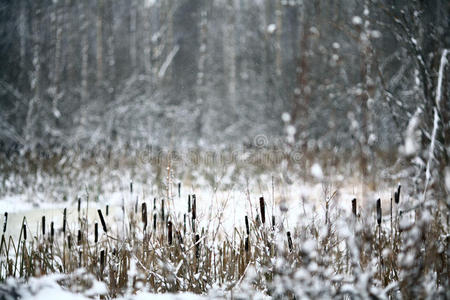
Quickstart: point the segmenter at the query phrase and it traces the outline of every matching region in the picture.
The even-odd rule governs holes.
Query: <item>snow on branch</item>
[[[163,78],[165,74],[173,59],[179,50],[180,48],[178,44],[174,46],[174,47],[168,55],[166,59],[160,69],[158,73],[158,78],[161,79]]]
[[[433,127],[430,146],[429,151],[427,164],[425,173],[426,179],[425,187],[424,192],[424,201],[425,199],[425,195],[431,176],[431,164],[434,157],[434,153],[435,149],[437,132],[439,124],[439,115],[441,95],[442,84],[443,76],[443,71],[447,62],[446,56],[449,52],[448,49],[444,49],[440,62],[439,72],[437,86],[435,102],[435,106],[433,110],[434,112]]]

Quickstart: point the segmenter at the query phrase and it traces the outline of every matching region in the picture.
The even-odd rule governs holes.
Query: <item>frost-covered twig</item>
[[[431,140],[425,174],[426,178],[425,188],[424,189],[423,200],[425,200],[426,193],[431,176],[431,164],[434,157],[434,153],[435,149],[437,132],[439,124],[440,105],[442,85],[443,71],[447,62],[446,56],[450,50],[444,49],[441,59],[440,63],[436,94],[435,101],[435,106],[433,110],[434,114],[432,135]]]

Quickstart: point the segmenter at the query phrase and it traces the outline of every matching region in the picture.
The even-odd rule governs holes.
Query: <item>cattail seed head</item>
[[[195,220],[196,218],[196,196],[194,193],[192,196],[192,219]]]
[[[42,234],[44,237],[46,232],[45,227],[45,218],[46,220],[45,216],[42,216]]]
[[[142,204],[142,219],[144,230],[146,230],[147,224],[147,207],[145,202],[143,203]]]
[[[164,203],[164,199],[162,199],[161,202],[161,218],[164,223],[165,218],[165,214]]]
[[[245,218],[245,222],[247,237],[250,233],[249,224],[248,220],[248,216],[246,214]]]
[[[381,199],[379,199],[381,198],[377,199],[376,207],[377,215],[377,222],[379,226],[381,223],[382,216],[381,205]]]
[[[199,235],[200,234],[196,234],[195,237],[195,252],[196,258],[199,258],[200,250]]]
[[[52,221],[50,225],[50,232],[51,242],[53,242],[54,238],[54,222]]]
[[[168,230],[168,241],[169,245],[172,245],[172,222],[170,221],[167,222]]]
[[[272,230],[275,230],[275,224],[276,226],[275,217],[273,214],[272,216]]]
[[[63,213],[63,232],[65,236],[66,230],[67,214],[67,208],[64,208]]]
[[[287,232],[287,237],[288,241],[289,251],[292,252],[293,247],[291,235],[290,231]]]
[[[98,223],[96,222],[94,226],[94,242],[97,243],[98,241]]]
[[[263,197],[260,197],[259,201],[260,205],[261,219],[263,224],[265,224],[265,202]]]
[[[352,212],[355,217],[357,214],[357,201],[355,197],[353,200],[352,198]]]
[[[394,195],[395,203],[398,204],[399,204],[400,197],[401,185],[399,185],[397,190]]]
[[[106,233],[107,231],[107,229],[105,221],[103,217],[101,209],[98,209],[98,213],[102,226],[104,232]]]
[[[4,218],[3,233],[7,232],[6,231],[8,219],[8,214],[6,211],[4,214]]]
[[[101,269],[103,269],[105,264],[105,250],[101,250],[100,255],[100,265]]]
[[[191,195],[188,195],[188,213],[192,212],[191,211]]]

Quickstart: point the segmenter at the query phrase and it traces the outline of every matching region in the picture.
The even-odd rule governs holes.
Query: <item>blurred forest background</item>
[[[65,0],[43,1],[26,0],[1,1],[0,6],[0,138],[2,147],[26,148],[79,145],[90,148],[99,144],[114,145],[128,144],[167,147],[212,147],[253,143],[253,137],[261,133],[270,138],[280,138],[288,144],[312,149],[316,147],[339,151],[354,149],[360,151],[401,150],[408,155],[426,155],[437,110],[436,151],[446,160],[449,141],[449,107],[448,68],[444,65],[440,106],[436,98],[440,63],[444,49],[450,47],[450,2],[443,0],[415,1],[363,1],[213,0],[116,1],[110,0],[81,1]]]

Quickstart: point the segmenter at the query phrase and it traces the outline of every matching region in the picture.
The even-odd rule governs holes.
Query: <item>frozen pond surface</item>
[[[58,203],[44,202],[35,207],[27,199],[25,195],[10,196],[0,200],[0,211],[4,220],[4,212],[8,212],[8,221],[6,235],[18,239],[24,216],[28,227],[28,235],[33,236],[40,236],[42,231],[42,216],[46,216],[46,232],[50,232],[50,223],[54,222],[55,233],[62,229],[64,207],[67,208],[67,221],[70,230],[74,231],[78,229],[78,221],[80,217],[85,218],[88,212],[88,223],[93,225],[96,221],[100,224],[97,210],[101,209],[108,225],[116,233],[123,228],[123,222],[122,203],[125,203],[128,221],[129,213],[135,210],[137,198],[138,215],[136,219],[140,220],[141,205],[145,200],[148,210],[148,223],[150,225],[155,212],[159,223],[162,203],[162,198],[158,197],[156,201],[156,210],[153,209],[154,199],[149,197],[145,198],[138,192],[132,194],[128,191],[112,193],[99,197],[97,201],[89,201],[89,207],[87,207],[86,197],[82,197],[80,214],[77,209],[77,203]],[[281,219],[284,226],[293,226],[298,223],[305,222],[313,217],[321,217],[325,209],[325,194],[335,194],[331,204],[331,209],[335,211],[341,209],[348,212],[351,207],[351,200],[355,197],[361,200],[361,187],[356,185],[334,188],[332,185],[327,193],[322,183],[309,184],[303,183],[299,185],[289,185],[280,190],[275,190],[273,195],[264,193],[267,213],[270,221],[271,216],[275,215],[278,223]],[[260,195],[234,190],[216,192],[212,190],[204,189],[196,192],[197,213],[200,226],[206,229],[229,231],[236,227],[242,226],[245,214],[254,219],[259,211],[259,199]],[[187,200],[192,191],[182,190],[180,195],[174,195],[170,201],[164,200],[165,214],[169,212],[176,223],[183,223],[183,214],[187,213]],[[381,197],[386,207],[391,191],[383,191],[374,194],[372,198]],[[109,205],[109,213],[106,217],[106,205]]]

